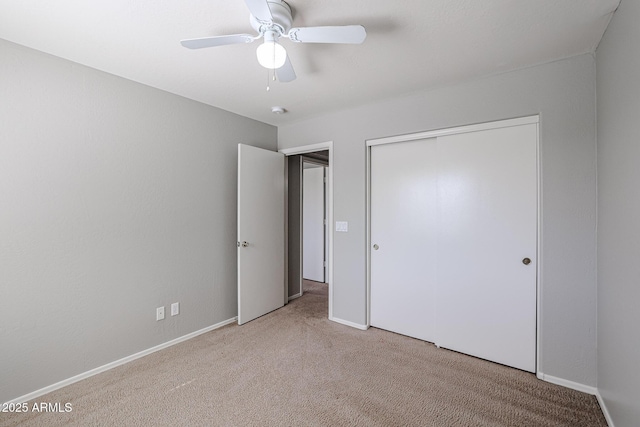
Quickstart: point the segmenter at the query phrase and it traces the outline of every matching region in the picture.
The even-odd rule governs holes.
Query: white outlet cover
[[[336,232],[348,232],[348,222],[346,221],[336,221]]]
[[[157,321],[162,320],[165,318],[164,306],[162,307],[158,307],[156,311],[156,319]]]

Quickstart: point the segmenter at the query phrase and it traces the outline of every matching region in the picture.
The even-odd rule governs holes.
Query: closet
[[[537,166],[538,117],[530,117],[380,140],[368,141],[370,182],[369,199],[370,325],[434,343],[439,346],[532,372],[536,365],[537,240],[538,209]]]

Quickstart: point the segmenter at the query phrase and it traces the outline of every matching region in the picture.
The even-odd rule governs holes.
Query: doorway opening
[[[305,294],[303,284],[305,280],[327,284],[329,300],[328,317],[332,319],[332,298],[333,294],[332,279],[333,270],[332,266],[333,242],[330,226],[333,218],[332,164],[332,142],[280,150],[286,156],[287,178],[286,204],[287,222],[286,278],[287,282],[285,299],[286,303]]]
[[[288,171],[288,246],[289,265],[288,272],[288,301],[304,295],[304,280],[327,284],[328,250],[328,216],[327,189],[328,150],[287,157]]]

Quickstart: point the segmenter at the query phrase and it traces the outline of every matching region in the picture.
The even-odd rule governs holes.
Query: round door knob
[[[373,247],[374,250],[378,250],[379,249],[379,245],[378,244],[374,244]]]
[[[525,265],[529,265],[531,262],[530,258],[524,258],[522,261],[523,264]]]

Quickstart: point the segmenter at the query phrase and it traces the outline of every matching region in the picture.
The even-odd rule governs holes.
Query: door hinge
[[[325,261],[323,261],[323,267],[327,267],[327,262]]]

